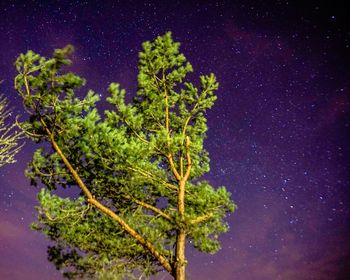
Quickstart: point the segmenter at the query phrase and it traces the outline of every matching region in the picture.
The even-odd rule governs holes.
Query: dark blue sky
[[[87,79],[87,86],[104,96],[110,82],[118,82],[132,94],[136,89],[137,57],[143,41],[150,40],[171,30],[175,41],[181,42],[181,49],[195,69],[194,80],[202,73],[215,72],[220,83],[217,103],[207,115],[209,128],[206,145],[211,157],[211,172],[205,177],[217,186],[224,185],[231,191],[239,209],[228,218],[232,230],[222,236],[222,250],[214,256],[188,251],[189,265],[189,279],[297,280],[350,279],[350,183],[349,179],[350,81],[350,26],[347,17],[350,11],[345,8],[345,1],[310,1],[301,5],[293,1],[43,1],[1,1],[0,6],[0,74],[0,90],[9,100],[15,114],[25,114],[13,88],[13,79],[16,74],[13,64],[17,56],[28,49],[49,56],[54,48],[60,48],[71,42],[75,47],[72,70]],[[37,146],[28,140],[16,163],[0,169],[0,279],[63,279],[46,257],[46,251],[49,241],[39,234],[29,229],[29,224],[35,220],[36,190],[23,175],[26,164]]]

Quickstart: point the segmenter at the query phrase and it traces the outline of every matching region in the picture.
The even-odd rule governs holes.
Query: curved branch
[[[147,209],[151,210],[156,213],[158,214],[167,220],[171,222],[174,220],[168,215],[162,211],[158,208],[154,206],[139,200],[132,197],[128,195],[125,195],[124,197]]]

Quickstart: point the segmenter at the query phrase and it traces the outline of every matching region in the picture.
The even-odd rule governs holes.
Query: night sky
[[[231,230],[222,236],[222,250],[214,256],[187,250],[189,280],[203,279],[230,280],[263,280],[350,279],[350,144],[350,18],[350,10],[345,8],[345,1],[305,1],[304,5],[293,1],[188,1],[21,1],[0,1],[0,81],[0,90],[8,99],[13,109],[12,120],[18,113],[25,117],[21,102],[13,88],[13,79],[16,74],[13,64],[19,54],[30,49],[43,55],[50,56],[54,48],[60,48],[71,42],[76,48],[71,69],[87,79],[85,93],[89,87],[105,97],[109,83],[118,82],[132,95],[136,90],[137,68],[137,56],[143,42],[172,30],[174,40],[181,42],[181,50],[192,64],[196,73],[190,76],[195,79],[201,74],[215,73],[220,83],[217,103],[207,114],[209,130],[207,134],[206,147],[211,157],[211,172],[204,177],[216,186],[226,185],[239,209],[228,218]],[[39,233],[30,230],[29,226],[36,218],[35,210],[37,189],[31,186],[23,171],[37,146],[28,140],[24,148],[17,156],[17,163],[0,168],[0,279],[62,279],[61,275],[47,259],[46,251],[49,241]],[[153,279],[170,279],[165,273]]]

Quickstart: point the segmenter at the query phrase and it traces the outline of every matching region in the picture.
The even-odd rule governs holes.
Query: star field
[[[150,40],[171,30],[175,41],[181,42],[181,49],[195,70],[189,77],[194,80],[202,73],[215,73],[220,84],[217,103],[207,114],[209,130],[205,144],[211,158],[211,172],[204,177],[216,186],[226,185],[239,209],[228,217],[231,230],[222,236],[222,250],[214,256],[187,250],[189,262],[188,279],[294,280],[350,279],[350,180],[349,176],[350,84],[350,26],[344,1],[306,1],[302,4],[295,1],[168,1],[44,1],[8,1],[0,3],[0,81],[0,91],[8,98],[13,109],[12,121],[17,114],[25,115],[22,105],[13,88],[13,79],[16,74],[13,64],[17,56],[28,49],[49,56],[54,48],[60,48],[71,42],[76,48],[71,69],[87,79],[87,86],[105,97],[109,83],[118,82],[131,94],[136,91],[137,57],[143,41]],[[64,279],[47,260],[46,251],[49,241],[38,233],[30,230],[29,225],[35,220],[36,190],[24,176],[25,167],[35,149],[39,147],[27,140],[25,147],[17,156],[18,163],[1,168],[0,175],[0,279]],[[153,279],[169,279],[164,273]],[[104,109],[106,105],[102,102],[98,108]]]

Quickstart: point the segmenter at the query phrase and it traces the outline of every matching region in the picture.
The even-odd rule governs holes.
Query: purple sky
[[[71,42],[76,48],[71,69],[87,79],[87,86],[104,96],[110,82],[118,82],[132,94],[136,86],[137,55],[143,42],[172,30],[174,40],[182,43],[182,51],[194,67],[196,79],[201,73],[215,72],[220,83],[217,103],[207,115],[209,128],[206,146],[211,156],[211,172],[205,177],[217,186],[224,185],[230,190],[239,209],[228,218],[232,230],[222,236],[222,251],[212,256],[188,250],[189,266],[189,280],[219,279],[264,280],[350,279],[350,182],[349,178],[350,82],[350,25],[347,17],[350,11],[344,7],[343,1],[330,1],[324,5],[312,0],[302,5],[292,1],[243,1],[236,1],[100,1],[43,1],[41,5],[32,1],[1,1],[0,6],[0,74],[0,90],[9,100],[15,114],[24,114],[20,101],[13,88],[13,79],[16,74],[13,64],[19,54],[29,49],[49,56],[54,48],[60,48]],[[35,210],[37,189],[30,186],[23,172],[34,150],[39,147],[28,140],[16,163],[0,169],[0,279],[63,279],[47,259],[46,251],[49,241],[43,236],[28,227],[36,218]],[[167,279],[164,274],[153,279]]]

